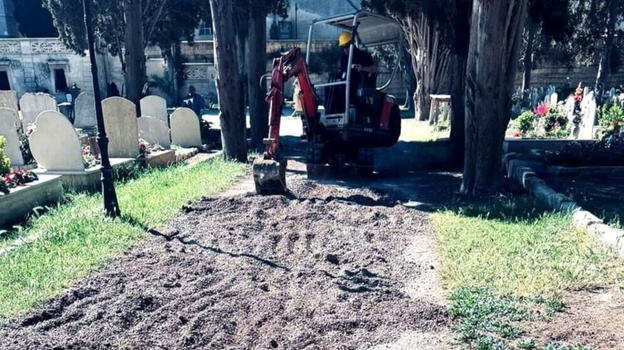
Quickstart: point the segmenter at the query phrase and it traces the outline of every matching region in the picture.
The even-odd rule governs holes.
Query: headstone
[[[16,111],[18,110],[18,102],[16,92],[11,90],[12,91],[0,91],[0,107],[8,108],[12,109]]]
[[[106,131],[109,141],[108,150],[111,158],[133,158],[137,157],[139,153],[138,140],[138,128],[136,114],[136,106],[130,101],[121,97],[111,97],[102,101],[102,106]]]
[[[92,92],[83,92],[76,98],[74,106],[75,114],[74,127],[82,129],[93,129],[97,127],[97,122],[95,108],[95,101],[94,96]]]
[[[565,112],[568,119],[570,123],[571,123],[574,117],[575,101],[574,95],[570,95],[566,100],[564,105],[565,107]]]
[[[157,118],[148,116],[145,116],[138,119],[139,138],[143,139],[149,143],[156,145],[160,145],[166,149],[170,149],[171,143],[169,132],[169,128],[165,122]]]
[[[5,153],[9,158],[12,166],[20,166],[25,165],[21,151],[18,131],[18,126],[16,123],[19,119],[17,111],[9,108],[0,107],[0,136],[3,136],[7,142],[4,149]]]
[[[43,168],[51,172],[61,171],[66,172],[85,171],[82,155],[81,145],[77,134],[72,125],[66,117],[57,111],[44,111],[36,118],[35,129],[29,138],[31,152],[38,164],[39,168]]]
[[[188,108],[177,108],[171,116],[171,136],[173,144],[183,147],[197,147],[202,145],[201,130],[198,116],[196,115],[194,111]]]
[[[57,111],[57,104],[55,99],[51,95],[43,93],[26,93],[21,97],[20,102],[22,117],[22,124],[25,130],[26,129],[35,122],[36,119],[41,112],[52,110],[53,111]]]
[[[558,94],[555,92],[549,96],[549,103],[547,103],[551,106],[557,106],[558,102]]]
[[[595,98],[594,92],[593,91],[585,96],[581,104],[581,116],[582,116],[580,125],[579,138],[582,139],[593,139],[594,135],[594,127],[597,109],[597,104]]]
[[[169,125],[168,117],[166,100],[159,96],[154,95],[150,95],[145,97],[140,100],[141,112],[142,116],[148,116],[152,117],[157,118],[163,121],[168,125]]]

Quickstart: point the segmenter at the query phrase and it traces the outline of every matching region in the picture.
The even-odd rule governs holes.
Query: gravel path
[[[204,200],[186,208],[184,214],[160,231],[153,231],[146,241],[62,295],[19,319],[11,321],[0,329],[0,349],[376,349],[448,349],[450,322],[437,279],[434,240],[426,213],[402,205],[393,198],[368,189],[355,189],[329,184],[317,184],[292,175],[288,183],[293,195],[264,197],[242,195]]]

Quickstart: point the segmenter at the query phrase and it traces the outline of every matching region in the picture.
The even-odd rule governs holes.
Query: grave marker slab
[[[16,92],[11,90],[12,91],[0,91],[0,107],[9,108],[17,111],[18,109],[18,101],[17,97]]]
[[[29,138],[30,146],[31,151],[38,164],[39,168],[43,168],[50,172],[66,172],[83,171],[85,170],[83,162],[81,145],[77,134],[72,125],[66,117],[57,111],[44,111],[36,118],[35,125],[35,129]]]
[[[82,92],[76,99],[74,104],[75,116],[74,127],[82,129],[93,129],[97,128],[97,123],[95,107],[95,101],[94,96],[92,92]]]
[[[173,144],[183,147],[198,147],[202,145],[201,132],[199,119],[193,110],[184,107],[184,108],[177,108],[171,116],[171,136]]]
[[[143,139],[151,144],[158,144],[166,149],[170,149],[171,143],[169,129],[165,122],[157,118],[148,116],[145,116],[138,119],[139,138]]]
[[[136,108],[134,103],[122,97],[111,97],[102,101],[102,106],[106,131],[109,139],[109,154],[111,158],[134,158],[139,155],[138,138],[138,127],[136,115]]]
[[[20,147],[19,135],[17,129],[18,115],[17,111],[13,109],[0,107],[0,136],[3,136],[7,142],[4,151],[9,158],[12,166],[20,166],[24,165],[24,162]]]
[[[22,124],[25,130],[34,123],[39,114],[45,111],[57,111],[57,102],[51,95],[43,93],[25,93],[20,100],[20,104],[22,116]]]
[[[159,96],[154,95],[150,95],[145,97],[140,100],[141,112],[142,116],[147,116],[157,118],[165,122],[167,126],[169,125],[167,109],[167,104],[165,99]]]
[[[593,91],[586,94],[581,104],[581,116],[582,116],[580,125],[579,138],[582,139],[593,139],[594,135],[594,127],[597,110],[597,105],[594,93]]]

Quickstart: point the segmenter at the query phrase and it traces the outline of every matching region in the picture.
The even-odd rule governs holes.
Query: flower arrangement
[[[7,141],[6,141],[5,137],[1,136],[0,137],[0,175],[2,175],[9,172],[10,170],[10,159],[5,155],[4,150]]]
[[[97,166],[101,164],[101,160],[99,155],[93,153],[90,146],[86,145],[88,146],[83,146],[82,151],[83,163],[86,169],[88,169]]]
[[[24,186],[27,184],[38,180],[38,176],[34,173],[29,171],[14,170],[14,171],[9,172],[2,175],[2,179],[0,181],[0,192],[7,194],[9,193],[10,189],[15,188],[19,186]]]
[[[139,139],[139,154],[138,158],[145,158],[151,154],[152,152],[156,152],[165,150],[165,148],[160,145],[156,144],[153,145],[143,139]]]
[[[513,125],[518,131],[513,135],[533,137],[556,137],[558,138],[565,137],[568,132],[567,128],[569,121],[562,104],[554,105],[540,104],[532,111],[525,111],[516,118]]]

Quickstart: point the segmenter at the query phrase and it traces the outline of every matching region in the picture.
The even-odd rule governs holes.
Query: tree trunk
[[[498,191],[502,178],[501,163],[503,142],[510,115],[511,99],[523,24],[526,16],[527,0],[474,0],[466,80],[466,146],[464,162],[464,173],[461,192],[468,195],[477,195]]]
[[[616,26],[617,20],[618,0],[608,0],[608,21],[606,31],[606,35],[605,44],[602,51],[600,62],[595,85],[595,90],[599,93],[604,89],[607,76],[612,72],[612,60]]]
[[[233,6],[231,0],[210,0],[214,38],[215,61],[217,70],[216,80],[218,100],[220,108],[220,115],[221,131],[224,155],[226,159],[239,161],[243,162],[247,160],[246,127],[243,98],[240,75],[238,69],[238,59],[236,52],[235,32],[233,24]]]
[[[444,40],[444,37],[436,27],[435,23],[423,14],[412,16],[408,16],[403,22],[403,28],[408,39],[409,49],[416,78],[416,89],[414,97],[415,107],[415,115],[417,120],[427,120],[429,117],[431,101],[430,95],[439,92],[443,79],[447,76],[450,62],[450,51]]]
[[[126,25],[125,32],[125,75],[126,97],[136,105],[138,116],[140,116],[140,106],[141,92],[146,80],[145,55],[141,0],[125,0],[125,4],[124,8]]]
[[[465,137],[465,83],[467,56],[455,53],[452,58],[451,77],[451,106],[452,110],[450,135],[451,157],[451,163],[454,165],[461,165],[464,153]]]
[[[529,19],[528,22],[528,36],[526,49],[524,55],[524,66],[522,86],[523,95],[524,97],[526,90],[530,89],[531,81],[531,75],[533,67],[533,57],[535,37],[538,25],[534,21]]]
[[[251,126],[251,133],[252,147],[257,148],[262,146],[264,138],[268,136],[268,111],[265,100],[266,90],[260,83],[260,79],[266,72],[266,64],[267,60],[266,49],[266,15],[263,13],[251,13],[249,18],[250,24],[250,28],[248,44],[248,85],[249,107]]]

